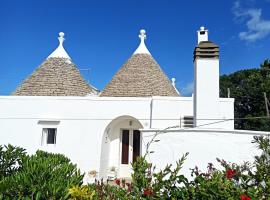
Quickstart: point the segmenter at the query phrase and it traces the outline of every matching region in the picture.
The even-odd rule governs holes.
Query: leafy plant
[[[237,186],[231,179],[235,172],[235,171],[230,169],[227,171],[223,172],[215,169],[211,163],[209,163],[207,168],[208,168],[207,172],[203,173],[199,171],[197,167],[192,170],[192,175],[195,175],[195,179],[190,183],[193,188],[192,198],[195,199],[206,199],[204,200],[210,199],[231,200],[237,199],[240,197],[241,191]]]
[[[49,153],[42,151],[37,151],[35,155],[29,156],[25,156],[19,164],[15,171],[7,176],[3,177],[0,182],[0,193],[6,198],[17,199],[21,199],[25,197],[33,198],[38,199],[63,199],[67,196],[68,188],[74,185],[81,185],[82,183],[83,175],[81,175],[79,170],[77,170],[76,165],[72,164],[68,158],[60,154],[55,154]]]
[[[35,155],[27,156],[24,149],[10,146],[1,147],[0,150],[1,159],[5,162],[1,162],[2,177],[0,180],[0,199],[62,199],[85,200],[108,200],[167,199],[212,200],[249,200],[253,199],[270,200],[270,139],[266,137],[254,137],[254,142],[263,154],[255,157],[254,163],[245,162],[241,165],[218,159],[219,163],[225,169],[221,170],[217,169],[209,162],[206,172],[202,172],[196,167],[190,171],[194,179],[189,181],[180,171],[188,155],[184,154],[180,160],[176,162],[175,168],[168,164],[164,169],[157,172],[154,166],[145,159],[146,155],[138,158],[132,165],[133,171],[131,180],[117,179],[113,182],[109,181],[105,183],[101,180],[89,185],[82,185],[82,179],[83,177],[69,159],[62,155],[58,154],[53,154],[41,151],[37,151]],[[151,141],[156,143],[156,140]],[[10,163],[8,158],[11,158]]]
[[[152,186],[155,193],[155,197],[157,198],[168,199],[187,199],[190,197],[189,193],[191,188],[188,179],[182,174],[180,174],[180,171],[188,155],[188,153],[185,153],[180,160],[176,162],[176,166],[173,170],[172,168],[172,164],[166,166],[165,169],[157,173],[153,173],[153,177],[154,181]]]
[[[89,190],[91,189],[87,186],[74,186],[70,188],[68,192],[68,195],[70,195],[70,199],[73,200],[92,200],[94,199],[95,191],[96,190]]]
[[[13,146],[9,144],[10,145],[4,146],[0,146],[0,180],[1,180],[5,177],[10,175],[20,170],[23,161],[26,157],[26,154],[25,149],[18,147]]]
[[[93,197],[94,200],[124,200],[135,199],[131,196],[129,188],[124,186],[126,186],[126,183],[122,182],[122,185],[120,182],[119,185],[115,186],[108,183],[105,184],[102,179],[101,181],[100,181],[96,181],[96,182],[97,183],[88,185],[88,186],[90,189],[95,191],[95,195]]]

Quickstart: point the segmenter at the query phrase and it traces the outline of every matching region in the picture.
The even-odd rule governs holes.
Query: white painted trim
[[[167,130],[159,129],[140,129],[141,132],[158,132],[162,133],[175,132],[190,132],[203,133],[207,132],[216,133],[220,133],[237,134],[241,134],[263,136],[269,136],[270,134],[270,132],[259,131],[245,130],[234,130],[210,129],[204,129],[190,128],[188,129],[171,129]]]

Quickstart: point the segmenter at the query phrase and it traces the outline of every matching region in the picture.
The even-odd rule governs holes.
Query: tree
[[[267,96],[270,97],[270,65],[269,60],[265,60],[261,65],[261,68],[253,69],[241,70],[236,72],[229,75],[224,75],[220,77],[220,97],[227,97],[227,88],[230,88],[230,96],[235,99],[235,118],[246,118],[244,119],[235,119],[235,128],[238,129],[255,130],[266,131],[270,131],[270,119],[266,118],[266,114],[264,96],[263,92],[266,92]],[[255,119],[251,117],[257,117],[259,116],[265,118]]]
[[[268,59],[264,60],[264,61],[260,66],[261,69],[269,70],[270,68],[270,63],[269,59]]]

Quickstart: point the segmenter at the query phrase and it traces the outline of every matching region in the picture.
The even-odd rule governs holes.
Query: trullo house
[[[62,153],[69,157],[84,172],[95,171],[94,177],[87,177],[87,181],[91,181],[91,178],[98,178],[131,177],[131,164],[137,157],[146,153],[146,145],[156,133],[159,141],[152,144],[149,149],[155,153],[147,154],[147,159],[159,168],[163,167],[168,163],[174,163],[184,152],[190,152],[183,169],[183,173],[190,174],[188,170],[196,165],[204,169],[209,161],[215,163],[216,157],[239,163],[245,160],[251,160],[256,153],[256,148],[250,143],[254,135],[264,135],[264,132],[234,130],[234,98],[219,98],[219,46],[208,40],[208,31],[203,26],[197,31],[198,43],[193,52],[194,74],[194,93],[192,97],[185,97],[181,95],[175,86],[175,79],[170,80],[146,46],[146,34],[145,30],[140,30],[140,45],[112,78],[104,89],[100,92],[86,82],[64,47],[64,33],[59,33],[59,45],[35,71],[21,83],[10,96],[0,96],[0,125],[1,129],[0,138],[1,144],[11,144],[24,147],[32,154],[39,149],[52,152]],[[151,42],[150,36],[147,41]]]

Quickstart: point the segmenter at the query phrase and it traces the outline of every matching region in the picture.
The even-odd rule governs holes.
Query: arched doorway
[[[143,128],[142,124],[135,118],[131,116],[120,116],[111,121],[104,131],[102,142],[101,150],[100,173],[100,177],[105,179],[109,178],[120,177],[130,177],[131,173],[131,163],[135,161],[137,157],[141,155],[142,147],[142,136],[139,130]]]

